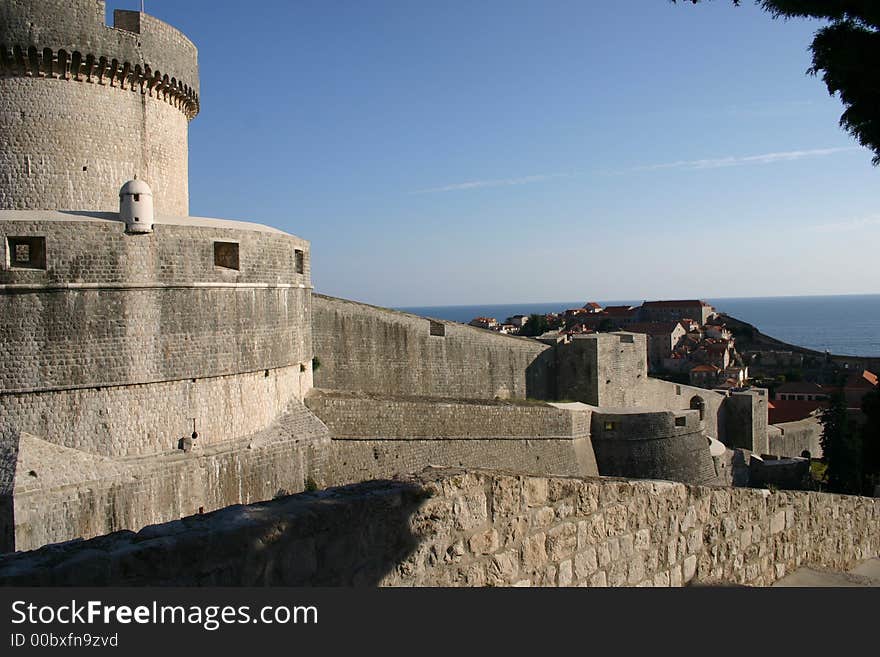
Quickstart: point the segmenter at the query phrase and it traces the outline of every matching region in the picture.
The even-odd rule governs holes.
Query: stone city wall
[[[755,388],[747,391],[737,392],[732,392],[725,401],[724,409],[725,431],[725,444],[733,448],[743,448],[758,453],[769,453],[768,423],[768,394],[766,389]]]
[[[115,215],[84,216],[42,211],[1,211],[0,216],[0,412],[7,423],[60,445],[108,456],[141,455],[175,448],[179,438],[192,432],[193,419],[206,444],[222,442],[268,427],[292,399],[301,399],[311,386],[312,362],[308,242],[256,224],[192,218],[160,221],[150,235],[127,235]],[[35,236],[45,239],[45,269],[10,267],[9,239]],[[231,242],[238,245],[238,270],[215,266],[214,242]],[[295,251],[303,252],[303,273],[297,272]]]
[[[576,336],[568,343],[557,344],[555,348],[555,395],[560,400],[577,401],[596,406],[621,407],[638,404],[637,390],[647,378],[646,336],[642,334],[620,333],[607,333],[594,335]]]
[[[305,403],[327,426],[333,438],[325,470],[325,484],[337,485],[387,477],[419,471],[427,465],[477,467],[504,467],[537,474],[596,475],[598,471],[589,436],[589,412],[561,410],[545,404],[520,402],[470,401],[429,398],[385,398],[356,393],[312,389]]]
[[[502,398],[547,398],[551,368],[547,360],[549,347],[534,340],[507,336],[449,321],[432,320],[414,315],[321,295],[313,294],[313,336],[315,353],[321,364],[315,375],[315,385],[322,388],[401,396],[409,395],[483,399]]]
[[[696,584],[768,585],[802,565],[842,570],[877,554],[880,547],[880,500],[827,494],[743,489],[717,489],[666,482],[526,476],[498,471],[429,470],[401,481],[369,483],[280,499],[247,507],[234,507],[149,528],[136,534],[124,532],[89,541],[10,556],[0,563],[0,585],[352,586],[677,586]]]
[[[769,454],[786,457],[799,457],[805,450],[810,452],[811,458],[821,458],[823,454],[821,443],[822,426],[816,417],[811,417],[802,420],[771,425],[769,435]]]
[[[408,397],[391,397],[318,389],[312,389],[305,402],[327,425],[335,437],[358,438],[383,437],[398,437],[405,438],[441,436],[450,437],[565,437],[590,435],[590,415],[588,411],[569,411],[541,402],[527,402],[523,400],[472,400]]]
[[[723,408],[726,399],[725,395],[706,389],[668,382],[660,379],[648,378],[639,387],[638,391],[641,405],[652,408],[667,408],[673,410],[682,410],[692,408],[695,398],[703,401],[704,408],[703,419],[706,435],[724,442],[726,437]]]

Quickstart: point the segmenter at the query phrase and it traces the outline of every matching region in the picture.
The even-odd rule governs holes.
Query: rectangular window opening
[[[634,337],[631,335],[621,335],[619,336],[621,344],[622,343],[634,343]]]
[[[214,242],[214,266],[232,270],[239,270],[239,244],[234,242]]]
[[[29,237],[7,237],[7,246],[8,268],[46,270],[46,254],[45,237],[39,236]]]
[[[607,431],[615,431],[616,429],[616,423],[611,421],[605,421],[604,424],[604,430]]]
[[[304,251],[297,249],[294,251],[295,257],[295,272],[298,274],[304,274]]]
[[[430,321],[430,335],[433,336],[445,337],[445,326],[443,323],[432,321]]]
[[[686,425],[686,417],[684,416],[677,416],[679,417],[675,417],[675,426],[680,427],[685,427]]]

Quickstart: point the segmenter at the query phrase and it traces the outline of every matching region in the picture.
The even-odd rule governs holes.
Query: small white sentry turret
[[[154,218],[153,195],[150,186],[145,182],[136,178],[125,183],[120,190],[119,194],[120,202],[120,218],[126,223],[126,231],[130,233],[150,233],[153,229]]]

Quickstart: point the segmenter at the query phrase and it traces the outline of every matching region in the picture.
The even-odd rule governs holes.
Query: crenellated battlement
[[[155,193],[156,212],[160,215],[183,216],[188,215],[188,124],[200,111],[197,46],[179,30],[158,19],[137,11],[115,10],[112,27],[105,22],[106,4],[101,0],[3,0],[0,4],[0,152],[0,166],[7,176],[0,183],[0,209],[117,211],[117,191],[124,182],[137,177],[149,184]]]
[[[69,52],[63,49],[55,51],[47,47],[41,51],[32,45],[25,49],[18,45],[10,47],[0,42],[0,76],[9,77],[16,76],[50,78],[99,84],[135,92],[166,102],[183,112],[190,121],[199,113],[199,96],[189,85],[147,65],[143,66],[91,54],[83,55],[80,51]]]
[[[0,6],[0,76],[35,76],[99,83],[139,92],[172,104],[192,119],[199,111],[197,49],[190,39],[174,27],[149,15],[135,11],[115,10],[112,28],[104,23],[104,2],[95,0],[42,0],[38,3],[9,1]]]

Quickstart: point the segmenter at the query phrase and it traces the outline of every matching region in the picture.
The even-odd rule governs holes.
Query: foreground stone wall
[[[544,399],[549,397],[548,383],[551,369],[549,347],[534,340],[503,335],[449,321],[432,320],[414,315],[321,295],[312,294],[314,351],[321,364],[315,375],[315,385],[322,388],[390,395],[411,395],[485,399],[528,398]]]
[[[880,500],[824,494],[743,489],[716,489],[665,482],[533,477],[498,471],[429,470],[402,481],[373,483],[286,498],[247,507],[235,507],[146,529],[137,534],[125,532],[82,543],[46,548],[0,560],[0,585],[232,585],[553,586],[673,586],[726,583],[766,586],[801,565],[842,570],[877,554],[880,543]]]

